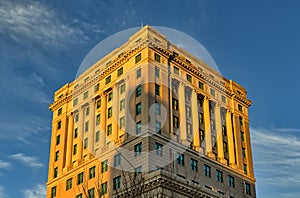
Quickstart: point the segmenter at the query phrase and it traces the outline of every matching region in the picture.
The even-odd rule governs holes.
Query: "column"
[[[199,120],[198,116],[199,112],[198,113],[197,93],[195,89],[194,89],[192,93],[192,118],[193,126],[192,124],[193,130],[193,146],[197,149],[195,150],[199,150],[200,146],[199,126]]]
[[[234,147],[235,149],[234,140],[233,142],[234,137],[232,125],[231,114],[230,110],[227,110],[226,113],[226,125],[228,140],[228,148],[229,158],[229,162],[230,166],[235,166],[236,162],[235,161],[235,151]]]
[[[95,128],[95,118],[96,120],[95,115],[95,100],[94,97],[90,103],[89,108],[90,106],[90,112],[89,116],[90,128],[88,138],[88,150],[92,153],[94,153],[94,144]]]
[[[179,104],[180,122],[180,139],[185,143],[187,139],[186,128],[186,118],[185,101],[185,86],[183,82],[180,82],[178,93]]]
[[[209,98],[207,97],[205,97],[203,103],[204,119],[205,136],[205,140],[206,148],[205,154],[208,154],[212,152],[212,141],[211,136],[210,119],[209,102]]]
[[[218,159],[220,162],[224,162],[224,158],[223,141],[222,126],[221,117],[221,113],[220,104],[216,104],[215,110],[215,114],[216,130],[216,137],[217,145]]]
[[[106,145],[106,117],[107,109],[106,105],[107,101],[106,94],[104,93],[102,93],[101,98],[101,105],[100,109],[101,107],[100,116],[100,145],[101,147],[105,147]]]
[[[82,106],[79,110],[79,119],[78,123],[79,121],[78,128],[78,136],[79,140],[77,142],[77,158],[78,162],[82,157],[83,153],[83,148],[84,132],[84,109]]]
[[[66,165],[64,166],[69,167],[67,166],[71,165],[72,161],[72,157],[73,153],[72,152],[73,142],[73,138],[74,122],[73,114],[72,112],[69,116],[68,114],[68,122],[67,141],[66,158]]]
[[[120,126],[119,125],[119,88],[118,84],[116,84],[113,89],[113,104],[112,109],[113,113],[112,124],[113,129],[112,134],[112,142],[116,143],[118,142],[119,130]]]

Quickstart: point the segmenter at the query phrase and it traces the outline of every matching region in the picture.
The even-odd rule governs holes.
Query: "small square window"
[[[160,63],[161,61],[161,56],[155,53],[154,58],[156,59],[154,60]]]
[[[51,188],[51,198],[55,198],[56,196],[56,186],[55,186]]]
[[[103,195],[107,194],[107,182],[103,183],[101,185],[101,195]]]
[[[59,157],[59,151],[56,151],[55,156],[55,161],[58,161]]]
[[[178,110],[178,100],[174,98],[172,98],[172,106],[174,110]]]
[[[106,161],[102,161],[101,164],[101,172],[103,173],[107,171],[108,169],[108,160],[104,160]]]
[[[60,143],[60,135],[57,135],[56,140],[56,145],[59,145]]]
[[[140,121],[136,123],[136,134],[137,134],[141,133],[142,129],[142,125],[141,121]]]
[[[249,183],[245,183],[245,190],[247,195],[251,195],[251,187]]]
[[[156,78],[160,78],[160,69],[156,67],[155,68],[155,76]]]
[[[121,163],[121,154],[116,154],[114,157],[114,167],[116,167],[120,165]]]
[[[113,98],[113,92],[110,92],[108,95],[108,102],[112,100]]]
[[[160,86],[157,84],[155,84],[155,95],[160,96]]]
[[[226,98],[223,94],[221,97],[222,102],[225,103],[226,103]]]
[[[84,173],[82,172],[78,174],[77,177],[77,185],[78,185],[82,183],[83,183],[84,175]]]
[[[120,125],[119,123],[120,128],[124,128],[125,126],[125,117],[124,116],[120,118]]]
[[[54,168],[54,177],[55,179],[58,175],[58,167]]]
[[[242,109],[243,111],[242,105],[238,104],[238,110],[242,112]]]
[[[84,148],[85,150],[88,146],[88,138],[85,138],[84,141]]]
[[[178,75],[179,75],[179,68],[178,68],[174,66],[174,73]]]
[[[125,83],[123,83],[120,87],[120,94],[124,93],[125,91]]]
[[[96,167],[94,166],[90,168],[89,171],[89,179],[94,178],[96,173]]]
[[[182,166],[184,166],[184,154],[177,154],[177,163]]]
[[[99,113],[96,117],[96,126],[100,124],[100,115]]]
[[[141,77],[141,69],[140,68],[136,70],[136,77],[137,79]]]
[[[210,95],[215,97],[215,90],[214,89],[210,89]]]
[[[97,131],[95,137],[96,135],[95,140],[95,142],[99,142],[100,137],[100,133],[101,132]]]
[[[57,113],[58,116],[62,114],[62,108],[61,108],[59,109],[58,110],[58,115]]]
[[[90,106],[86,107],[86,114],[84,115],[88,116],[90,111],[90,107],[88,107]]]
[[[234,188],[235,186],[235,178],[232,176],[228,175],[228,184],[229,186]]]
[[[218,170],[216,170],[216,180],[219,182],[223,183],[223,172],[222,172]]]
[[[192,170],[194,171],[198,171],[198,161],[192,158],[190,160],[190,165]]]
[[[68,190],[72,188],[72,178],[69,178],[66,182],[66,190]]]
[[[248,171],[247,166],[248,165],[244,164],[244,174],[248,174]]]
[[[101,106],[101,99],[100,99],[99,100],[98,99],[96,103],[96,107],[98,110]]]
[[[75,115],[75,122],[78,122],[79,118],[79,114],[77,112]]]
[[[77,138],[78,136],[78,128],[75,128],[74,131],[74,138]]]
[[[211,177],[211,167],[205,164],[204,165],[204,175],[208,177]]]
[[[100,84],[98,82],[94,87],[94,92],[97,92],[99,90],[100,86]]]
[[[192,83],[192,76],[188,74],[186,76],[187,81],[188,81]]]
[[[125,110],[125,99],[122,99],[120,102],[120,110],[121,112],[124,108]]]
[[[73,107],[77,105],[78,103],[78,98],[75,98],[73,101]]]
[[[142,154],[142,143],[138,143],[140,144],[136,144],[134,147],[134,150],[135,154],[133,155],[138,156]]]
[[[142,108],[141,103],[137,103],[139,104],[136,104],[136,115],[137,115],[141,114],[142,110]]]
[[[73,147],[73,155],[76,155],[77,153],[77,145],[76,143]]]
[[[112,116],[112,107],[109,107],[107,113],[108,111],[107,116],[109,118],[113,117]]]
[[[60,120],[57,124],[57,129],[61,129],[61,122]]]
[[[94,188],[90,189],[88,191],[88,198],[94,198],[95,196]]]
[[[123,67],[121,67],[121,68],[117,70],[117,75],[118,77],[123,74]]]
[[[186,123],[186,130],[188,135],[192,135],[192,125],[190,123]]]
[[[203,90],[204,90],[204,83],[203,83],[199,81],[199,88]]]
[[[136,97],[140,96],[142,92],[142,86],[140,85],[139,84],[136,88]]]
[[[173,117],[173,126],[174,128],[178,128],[179,126],[179,121],[178,117],[174,116]]]
[[[159,133],[160,135],[161,131],[161,123],[162,122],[156,121],[155,125],[156,129],[156,133]]]
[[[112,124],[109,124],[107,127],[107,134],[108,136],[112,134]]]
[[[191,117],[191,107],[190,106],[186,106],[186,115],[187,117]]]
[[[114,178],[113,179],[113,190],[117,190],[118,189],[121,187],[121,176],[119,176]]]
[[[140,167],[135,168],[134,173],[135,171],[135,176],[140,175],[138,174],[142,174],[142,166],[138,166]]]
[[[141,61],[141,53],[136,56],[135,57],[135,63],[137,63]]]
[[[155,142],[155,147],[156,155],[161,156],[162,156],[162,144]]]
[[[83,99],[89,98],[88,97],[88,91],[86,91],[83,95]]]
[[[109,77],[106,77],[105,83],[108,84],[111,82],[111,76],[107,76]]]
[[[200,130],[200,141],[203,142],[205,137],[205,132],[202,130]]]
[[[89,129],[89,121],[86,121],[85,124],[85,131],[86,133]]]

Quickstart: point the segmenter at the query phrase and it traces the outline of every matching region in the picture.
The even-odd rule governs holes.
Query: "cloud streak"
[[[33,168],[38,168],[43,167],[43,164],[38,161],[38,158],[30,156],[28,156],[22,153],[16,153],[18,154],[14,154],[10,156],[13,159],[20,162],[21,163],[22,163],[27,166]]]
[[[45,185],[39,184],[35,185],[32,189],[22,189],[21,191],[24,196],[24,198],[44,198],[46,195],[46,189]]]

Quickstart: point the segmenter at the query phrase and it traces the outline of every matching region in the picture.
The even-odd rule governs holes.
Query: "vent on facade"
[[[191,64],[191,61],[187,59],[186,58],[186,62],[189,64]]]
[[[107,67],[111,62],[112,61],[108,61],[106,64]]]
[[[203,72],[203,69],[200,67],[198,67],[198,70],[202,72]]]
[[[209,77],[214,78],[214,76],[210,74],[209,73]]]

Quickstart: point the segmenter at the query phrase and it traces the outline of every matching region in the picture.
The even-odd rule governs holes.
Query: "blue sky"
[[[300,2],[295,0],[285,1],[274,0],[270,1],[239,1],[193,0],[187,1],[167,0],[140,1],[136,0],[128,1],[117,0],[113,1],[88,0],[60,1],[1,0],[0,5],[0,160],[0,198],[24,197],[29,198],[45,197],[45,185],[47,178],[47,172],[51,125],[51,113],[48,109],[48,104],[51,103],[54,91],[66,83],[74,80],[77,70],[87,53],[98,43],[107,37],[120,31],[145,24],[170,27],[186,33],[200,42],[211,54],[223,75],[236,81],[248,89],[248,97],[254,102],[250,112],[253,151],[258,197],[269,198],[285,197],[292,198],[300,197],[300,125],[298,112],[300,111],[299,75],[300,39]]]

